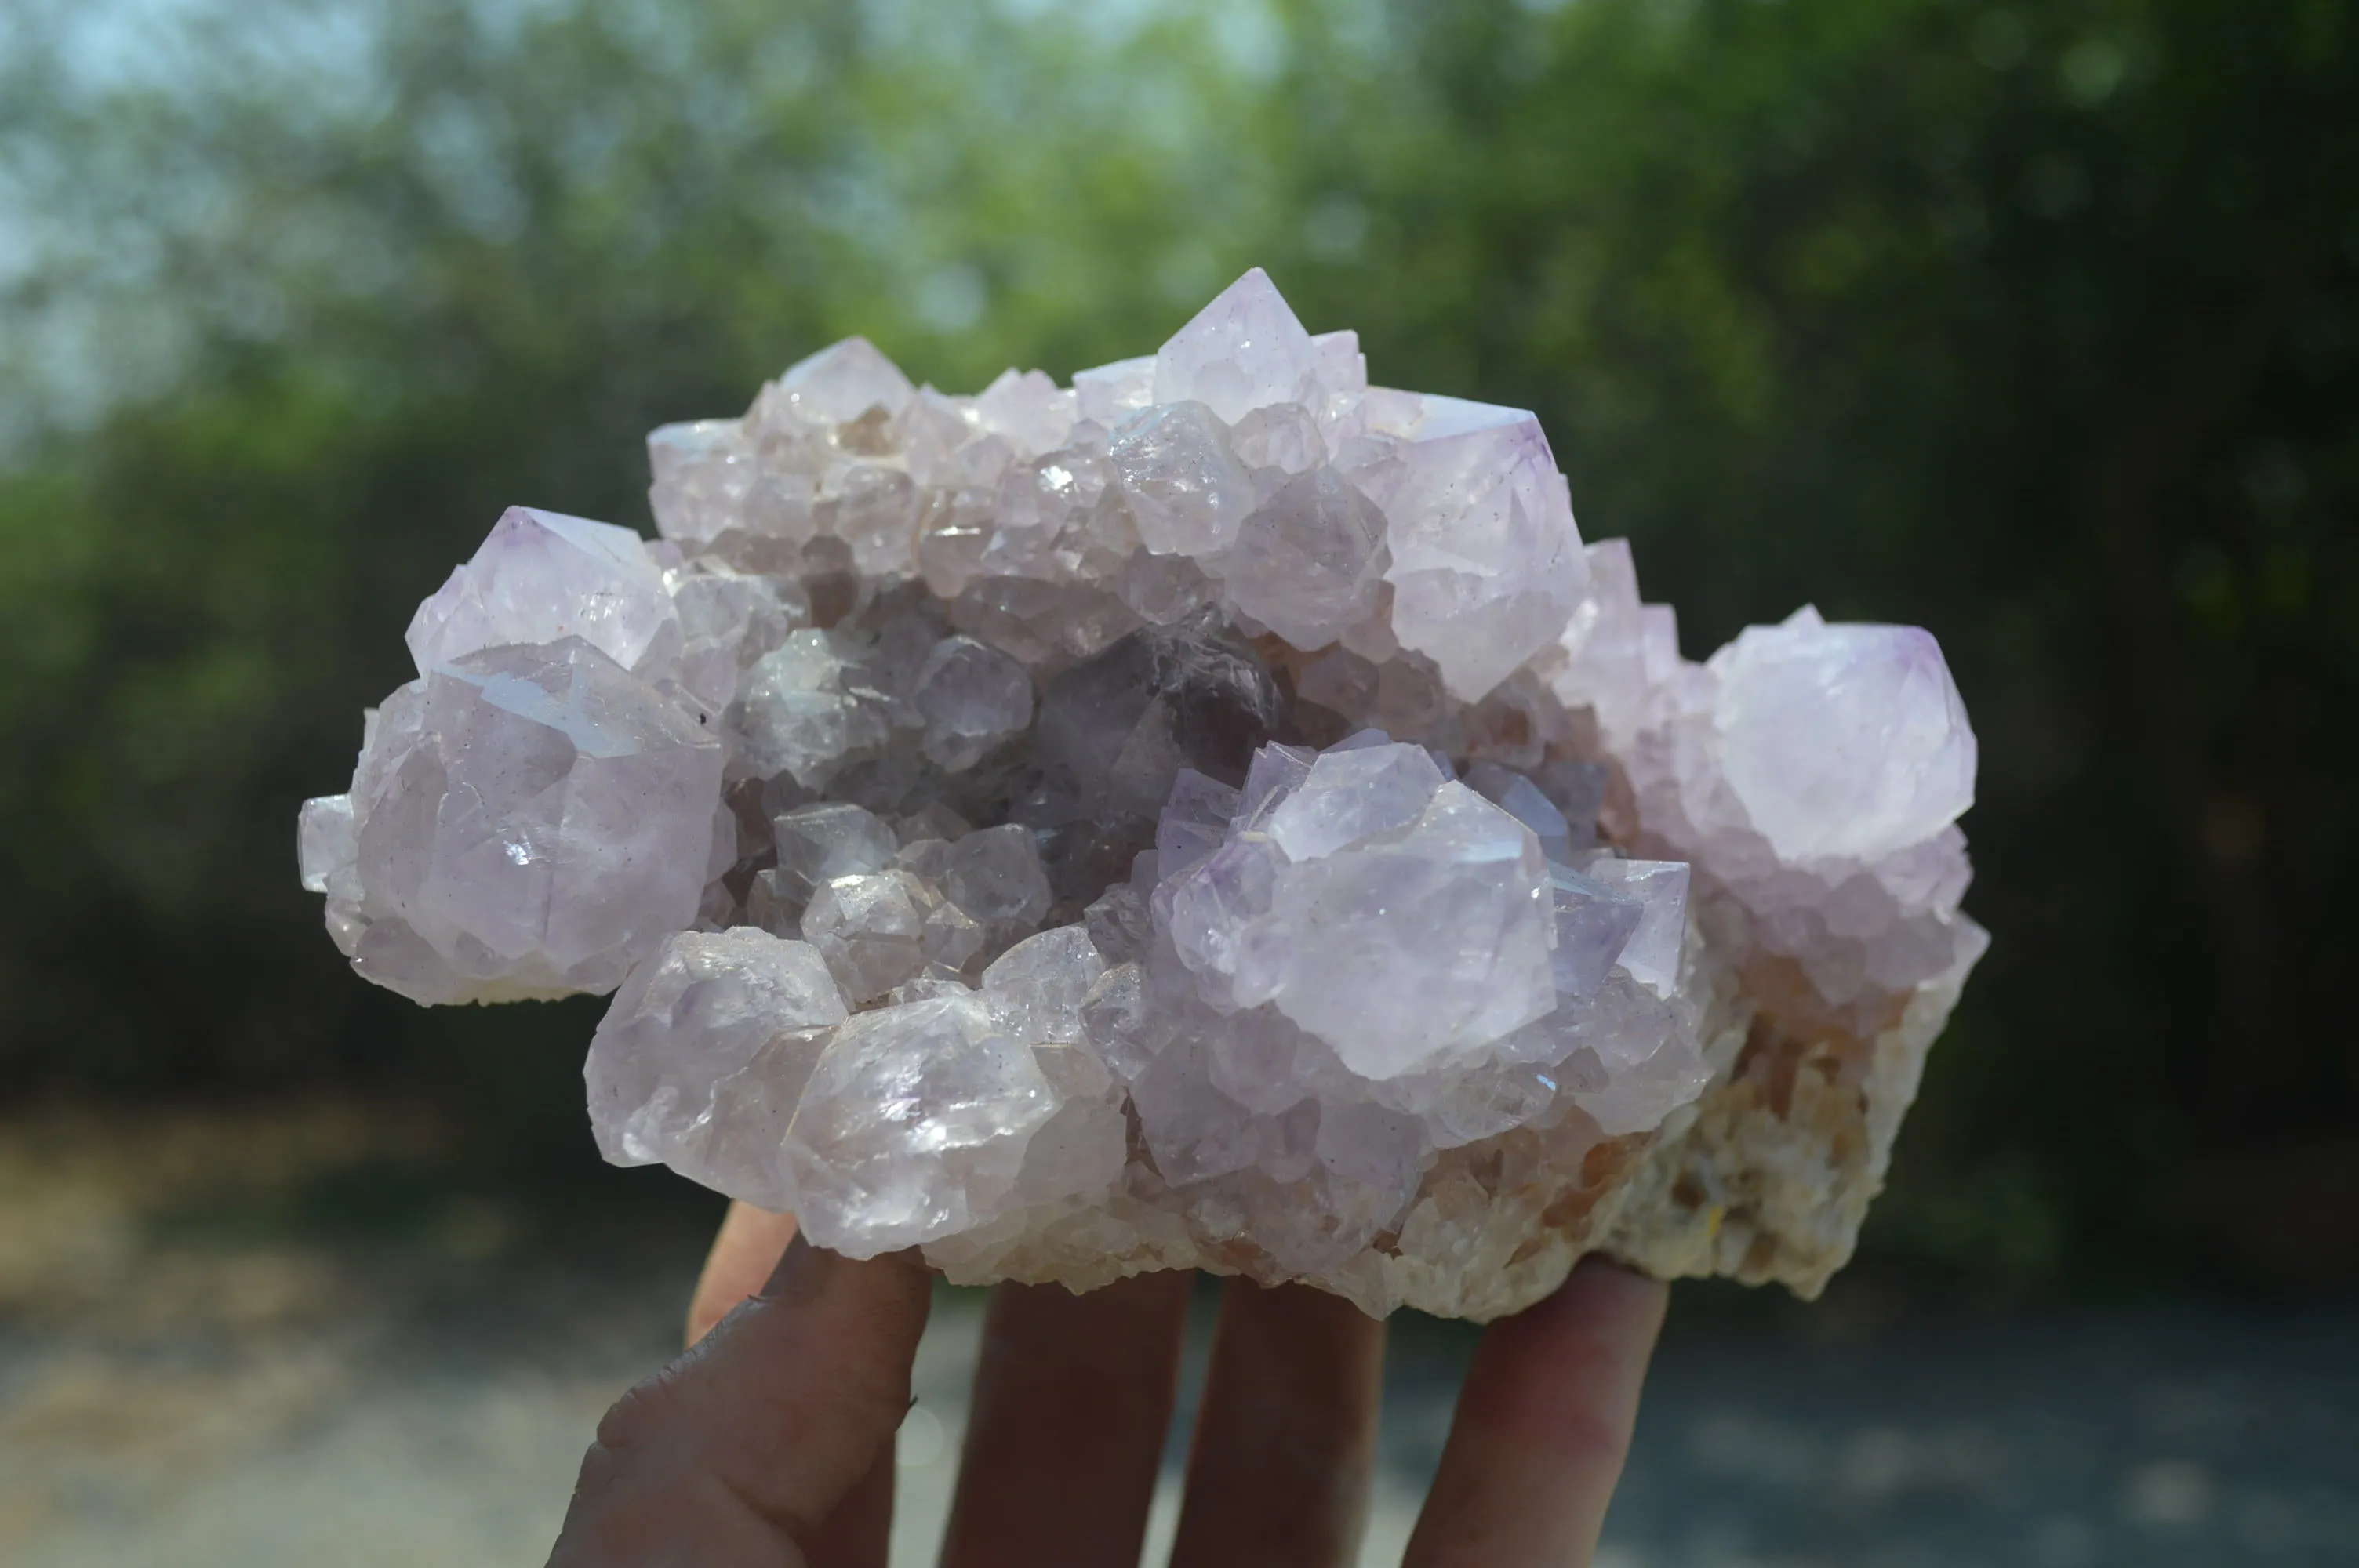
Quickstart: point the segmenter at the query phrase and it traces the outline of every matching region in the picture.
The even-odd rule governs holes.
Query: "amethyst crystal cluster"
[[[1813,1292],[1845,1259],[1930,1044],[1987,939],[1960,911],[1975,742],[1937,645],[1921,630],[1825,623],[1810,609],[1687,663],[1668,609],[1641,603],[1625,544],[1582,545],[1548,442],[1529,413],[1371,386],[1352,333],[1309,334],[1258,270],[1223,294],[1153,355],[1052,380],[1010,371],[973,397],[917,386],[862,339],[794,365],[742,417],[666,427],[650,437],[660,537],[519,507],[418,611],[408,638],[420,675],[370,712],[352,789],[302,808],[301,873],[361,975],[425,1003],[613,992],[586,1065],[590,1112],[603,1150],[799,1216],[814,1240],[857,1256],[915,1246],[956,1281],[1059,1280],[1076,1289],[1173,1266],[1313,1282],[1361,1303],[1488,1318],[1529,1303],[1594,1248],[1664,1274],[1723,1272]]]

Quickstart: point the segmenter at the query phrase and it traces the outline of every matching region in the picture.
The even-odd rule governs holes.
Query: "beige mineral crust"
[[[813,1241],[856,1257],[914,1247],[954,1281],[1058,1281],[1078,1291],[1160,1268],[1311,1282],[1380,1315],[1399,1306],[1487,1321],[1540,1300],[1593,1250],[1664,1277],[1720,1274],[1815,1295],[1849,1257],[1931,1046],[1988,938],[1962,911],[1976,742],[1937,643],[1917,628],[1825,622],[1809,607],[1689,662],[1667,607],[1643,603],[1627,544],[1582,542],[1546,438],[1530,413],[1370,385],[1353,334],[1310,335],[1256,270],[1148,355],[1054,380],[1012,370],[972,398],[918,385],[858,338],[793,365],[740,417],[665,427],[649,438],[659,539],[552,513],[514,508],[410,624],[419,676],[370,712],[351,791],[305,803],[299,831],[303,884],[325,895],[329,932],[363,976],[428,1004],[611,991],[584,1069],[592,1128],[610,1161],[662,1164],[738,1199],[796,1215]]]
[[[1953,969],[1910,994],[1887,1026],[1864,1038],[1819,1021],[1781,1017],[1734,989],[1723,990],[1704,1053],[1712,1076],[1701,1095],[1650,1132],[1600,1139],[1562,1160],[1527,1135],[1512,1134],[1455,1152],[1429,1175],[1392,1243],[1373,1249],[1343,1275],[1315,1281],[1378,1312],[1389,1304],[1483,1322],[1518,1312],[1555,1291],[1582,1255],[1600,1251],[1661,1279],[1723,1275],[1748,1284],[1780,1283],[1811,1300],[1850,1259],[1871,1201],[1880,1190],[1902,1119],[1915,1098],[1925,1059],[1982,947],[1978,942]],[[1107,1249],[1108,1226],[1039,1227],[1002,1246],[929,1248],[928,1256],[953,1283],[1062,1281],[1082,1291],[1147,1270],[1190,1267],[1277,1280],[1253,1248],[1203,1251],[1183,1235],[1121,1252]],[[1111,1216],[1117,1225],[1151,1222],[1151,1209]]]

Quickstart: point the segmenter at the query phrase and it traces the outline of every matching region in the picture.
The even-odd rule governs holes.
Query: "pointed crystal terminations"
[[[1573,520],[1569,492],[1536,417],[1527,412],[1429,397],[1416,417],[1399,428],[1404,443],[1376,476],[1388,518],[1391,564],[1385,576],[1394,587],[1393,631],[1402,646],[1430,656],[1453,694],[1476,700],[1560,636],[1587,579],[1587,563]]]
[[[1931,1044],[1987,938],[1961,910],[1976,742],[1938,646],[1926,632],[1795,616],[1689,662],[1668,606],[1644,604],[1626,542],[1583,543],[1546,435],[1529,412],[1371,385],[1354,333],[1311,333],[1256,269],[1145,354],[1055,379],[1010,369],[971,397],[916,384],[871,341],[850,338],[793,363],[738,416],[669,424],[648,437],[657,538],[556,513],[513,508],[410,623],[419,676],[370,712],[350,789],[303,803],[298,870],[361,974],[427,1003],[614,991],[584,1069],[592,1130],[611,1161],[662,1163],[732,1196],[797,1215],[813,1241],[860,1257],[914,1246],[954,1280],[1101,1284],[1145,1270],[1198,1268],[1317,1284],[1379,1314],[1401,1304],[1484,1319],[1530,1305],[1597,1249],[1662,1275],[1719,1273],[1814,1292],[1847,1257]]]
[[[1349,481],[1322,465],[1294,478],[1241,524],[1227,579],[1230,594],[1238,608],[1297,647],[1315,650],[1373,617],[1388,559],[1383,514]]]
[[[641,537],[626,529],[526,507],[512,507],[504,514],[470,562],[455,569],[441,589],[420,604],[406,637],[420,675],[483,649],[578,637],[627,668],[641,669],[677,658],[684,639],[671,594]]]
[[[1754,825],[1783,859],[1875,858],[1931,838],[1972,805],[1977,750],[1958,694],[1932,636],[1919,628],[1879,625],[1827,625],[1807,611],[1777,627],[1750,627],[1712,661],[1720,681],[1712,720],[1725,742],[1727,783]],[[1821,739],[1821,745],[1805,751],[1788,740],[1802,725]]]
[[[816,949],[746,926],[714,934],[681,932],[626,979],[592,1041],[585,1073],[593,1129],[604,1158],[622,1166],[665,1162],[694,1179],[776,1211],[795,1206],[782,1153],[786,1129],[830,1028],[849,1016],[843,999]]]
[[[837,1030],[804,1088],[784,1145],[797,1182],[801,1225],[815,1244],[861,1257],[925,1244],[971,1228],[1014,1201],[1034,1137],[1055,1117],[1063,1098],[1029,1046],[1006,1034],[982,996],[962,992],[865,1012]]]
[[[377,713],[346,807],[310,806],[309,821],[348,811],[350,863],[321,871],[332,914],[349,922],[352,960],[364,975],[419,1001],[450,1002],[613,989],[669,935],[693,922],[710,857],[723,756],[720,737],[680,703],[644,684],[587,642],[571,636],[551,643],[500,646],[468,654],[396,692]]]
[[[1199,403],[1223,422],[1233,426],[1256,410],[1280,405],[1316,406],[1321,396],[1321,352],[1266,273],[1254,267],[1209,304],[1159,351],[1154,361],[1153,398],[1158,405]]]

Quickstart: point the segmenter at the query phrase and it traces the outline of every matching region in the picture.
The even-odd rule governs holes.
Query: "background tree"
[[[1951,0],[1242,3],[1206,7],[550,0],[532,6],[272,1],[153,20],[28,2],[0,39],[0,206],[23,241],[0,260],[0,1083],[6,1092],[255,1092],[325,1080],[399,1086],[462,1105],[522,1168],[570,1169],[586,1149],[571,1078],[595,1006],[423,1012],[351,980],[291,881],[291,806],[348,769],[359,706],[398,683],[407,613],[511,500],[646,524],[639,435],[658,420],[733,410],[790,359],[855,330],[944,386],[973,386],[1010,362],[1064,373],[1154,343],[1244,265],[1268,265],[1313,328],[1357,326],[1381,379],[1538,408],[1590,536],[1631,535],[1649,594],[1679,604],[1689,654],[1813,597],[1830,615],[1921,622],[1942,637],[1984,741],[1973,909],[1999,937],[1940,1052],[1873,1239],[1888,1253],[2031,1270],[2213,1259],[2288,1280],[2359,1267],[2359,1039],[2339,972],[2354,939],[2350,720],[2358,708],[2359,17],[2333,0],[2066,0],[2013,10]]]

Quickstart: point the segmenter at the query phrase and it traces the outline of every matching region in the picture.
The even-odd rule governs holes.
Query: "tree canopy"
[[[2286,1275],[2359,1267],[2359,1043],[2340,968],[2354,940],[2351,719],[2359,699],[2359,13],[2336,0],[2065,0],[2012,10],[1960,0],[1441,0],[947,5],[821,0],[267,0],[154,12],[27,0],[1,32],[0,500],[0,1087],[11,1092],[223,1092],[332,1081],[400,1082],[574,1129],[566,1082],[594,1008],[421,1012],[349,977],[293,881],[293,807],[346,775],[362,707],[403,679],[402,623],[507,503],[646,524],[644,430],[744,406],[761,379],[839,335],[865,333],[918,376],[967,389],[1011,362],[1058,373],[1148,349],[1245,265],[1266,265],[1314,330],[1357,327],[1378,380],[1538,408],[1589,537],[1630,536],[1648,597],[1676,603],[1689,655],[1812,600],[1830,616],[1920,622],[1940,636],[1984,740],[1972,910],[1997,937],[1935,1062],[1877,1236],[1892,1250],[2023,1268],[2211,1252]]]

